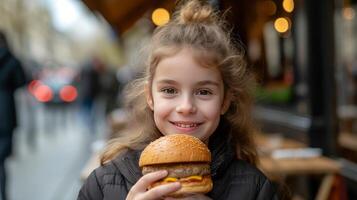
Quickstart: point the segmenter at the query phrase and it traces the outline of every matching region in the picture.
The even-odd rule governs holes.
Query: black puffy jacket
[[[221,136],[210,138],[209,148],[210,148],[212,155],[211,173],[213,182],[213,190],[207,195],[213,199],[222,200],[231,200],[235,199],[250,200],[274,200],[278,199],[274,188],[269,180],[255,167],[242,160],[236,159],[236,155],[226,140]],[[141,171],[138,166],[138,162],[141,151],[129,151],[118,157],[107,164],[98,168],[92,172],[80,190],[77,200],[124,200],[130,189],[142,175]]]
[[[78,196],[77,200],[120,200],[125,199],[130,189],[142,175],[137,165],[138,158],[138,154],[134,153],[129,153],[122,157],[115,160],[104,166],[100,167],[93,171],[81,189]],[[222,177],[213,177],[213,190],[207,195],[213,199],[227,199],[262,200],[268,200],[277,199],[275,192],[269,180],[259,171],[254,167],[241,160],[233,160],[230,164],[225,173]]]

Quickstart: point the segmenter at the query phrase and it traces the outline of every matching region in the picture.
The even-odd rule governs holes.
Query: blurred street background
[[[7,191],[9,200],[75,200],[84,179],[98,164],[96,158],[106,141],[118,135],[127,122],[122,106],[122,88],[131,80],[141,75],[145,54],[142,50],[156,27],[166,24],[175,4],[175,0],[160,0],[154,1],[136,0],[0,0],[0,31],[5,34],[9,49],[20,62],[25,72],[25,84],[14,92],[18,126],[14,129],[12,155],[6,159],[7,179]],[[357,29],[357,0],[208,0],[216,9],[225,13],[226,20],[232,25],[232,37],[242,41],[249,67],[256,75],[258,86],[255,92],[256,104],[254,115],[258,123],[256,138],[260,162],[258,167],[278,185],[285,185],[280,189],[286,195],[286,199],[357,199]]]
[[[19,102],[20,107],[19,112],[23,117],[21,123],[24,125],[17,129],[14,140],[14,149],[13,156],[8,159],[7,166],[9,170],[8,181],[9,195],[9,199],[59,199],[75,199],[81,184],[78,176],[83,168],[84,164],[90,155],[91,150],[90,147],[94,138],[82,124],[78,120],[76,107],[62,107],[58,108],[44,107],[44,105],[36,103],[33,106],[34,111],[31,115],[27,115],[26,106],[23,102]]]

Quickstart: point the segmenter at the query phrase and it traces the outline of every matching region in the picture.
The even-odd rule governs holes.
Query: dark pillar
[[[307,48],[308,60],[307,69],[308,75],[309,103],[311,118],[311,125],[309,131],[310,146],[314,147],[322,148],[324,155],[335,156],[337,152],[336,152],[338,128],[338,120],[336,112],[336,83],[334,69],[335,65],[334,38],[334,0],[307,0],[309,1],[304,1],[306,6],[308,38]]]

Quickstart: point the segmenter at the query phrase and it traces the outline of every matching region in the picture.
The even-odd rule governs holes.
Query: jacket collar
[[[211,170],[211,175],[214,180],[216,177],[220,177],[222,173],[224,173],[231,162],[233,161],[236,156],[236,152],[234,149],[235,145],[233,145],[232,138],[232,137],[229,133],[230,128],[228,124],[229,123],[225,123],[223,118],[220,120],[222,120],[219,126],[212,136],[210,137],[208,146],[210,150],[212,155]]]
[[[118,168],[122,175],[127,179],[130,184],[134,185],[139,179],[142,175],[141,169],[139,167],[139,159],[142,151],[139,151],[129,150],[123,154],[121,155],[123,156],[119,156],[114,160],[113,161],[114,165]]]

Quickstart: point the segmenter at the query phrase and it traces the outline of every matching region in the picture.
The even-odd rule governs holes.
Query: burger
[[[168,176],[152,184],[149,188],[150,189],[157,186],[173,182],[181,182],[181,189],[169,195],[173,197],[180,197],[199,193],[203,194],[209,192],[212,188],[213,185],[210,174],[211,153],[205,144],[196,137],[182,134],[175,134],[173,135],[164,136],[149,144],[143,151],[139,160],[139,165],[141,168],[144,175],[155,171],[164,170],[168,171]]]

